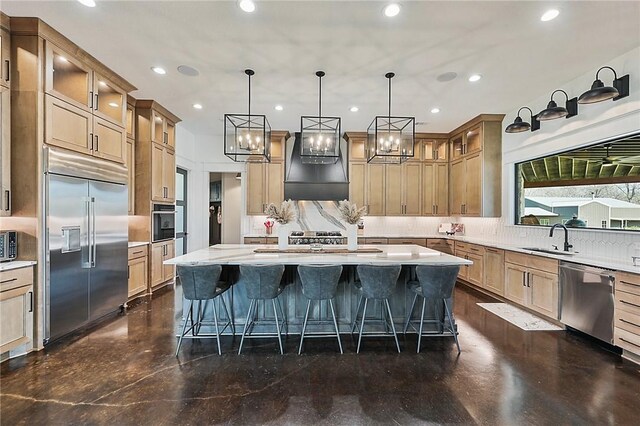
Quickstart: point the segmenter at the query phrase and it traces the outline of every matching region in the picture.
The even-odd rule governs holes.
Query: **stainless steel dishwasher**
[[[560,274],[559,278],[561,303],[560,314],[560,321],[564,324],[613,345],[614,303],[613,293],[615,278],[613,271],[569,262],[560,262]]]

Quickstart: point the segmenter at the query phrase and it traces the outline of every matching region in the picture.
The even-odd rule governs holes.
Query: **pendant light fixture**
[[[537,114],[537,119],[540,121],[545,121],[552,120],[564,117],[569,118],[577,115],[578,106],[577,105],[577,98],[569,99],[567,94],[564,90],[558,89],[552,93],[550,102],[548,104],[546,109]],[[558,106],[556,102],[553,100],[553,96],[559,92],[564,94],[567,100],[566,101],[565,107]]]
[[[367,133],[367,141],[366,145],[368,162],[389,163],[401,163],[414,156],[415,132],[415,117],[395,117],[391,115],[391,81],[395,74],[389,71],[385,76],[388,80],[388,115],[384,116],[376,116],[368,128]]]
[[[591,87],[591,89],[585,92],[579,97],[577,102],[580,104],[587,104],[596,103],[611,99],[615,101],[625,97],[629,95],[629,76],[628,74],[619,78],[613,68],[608,66],[604,66],[599,69],[596,74],[596,78]],[[605,86],[603,82],[599,79],[599,72],[604,69],[608,69],[612,71],[614,75],[613,86]]]
[[[271,128],[265,115],[259,115],[251,114],[251,78],[255,73],[252,69],[247,69],[243,72],[248,76],[248,114],[225,114],[224,118],[225,128],[224,142],[225,148],[225,155],[234,161],[239,162],[270,162],[271,154]]]
[[[301,159],[303,163],[316,164],[335,164],[340,156],[341,117],[322,117],[322,79],[325,75],[325,71],[317,71],[315,74],[318,78],[319,85],[318,116],[301,116]]]
[[[521,107],[518,111],[517,116],[513,123],[507,126],[505,130],[506,133],[518,133],[526,131],[530,129],[532,132],[538,130],[540,127],[540,123],[537,118],[533,113],[531,109],[527,107]],[[524,108],[530,112],[531,118],[532,123],[526,122],[520,117],[520,113]]]

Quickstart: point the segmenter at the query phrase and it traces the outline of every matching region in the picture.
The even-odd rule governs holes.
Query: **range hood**
[[[309,164],[302,161],[301,154],[301,135],[297,131],[294,138],[290,138],[286,143],[285,156],[285,171],[284,194],[285,199],[299,200],[336,201],[348,199],[349,195],[348,166],[348,154],[347,143],[344,139],[340,140],[341,145],[340,156],[336,162],[331,164]]]

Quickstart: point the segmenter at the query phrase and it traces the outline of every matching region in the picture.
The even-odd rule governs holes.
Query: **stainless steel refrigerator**
[[[45,257],[46,261],[45,312],[45,344],[120,309],[127,299],[128,206],[127,169],[122,165],[47,147],[44,152],[45,164]]]

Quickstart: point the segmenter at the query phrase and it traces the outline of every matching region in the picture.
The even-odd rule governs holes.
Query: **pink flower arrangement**
[[[271,235],[272,233],[273,226],[275,223],[276,222],[272,219],[267,219],[264,223],[264,225],[266,229],[266,234]]]

